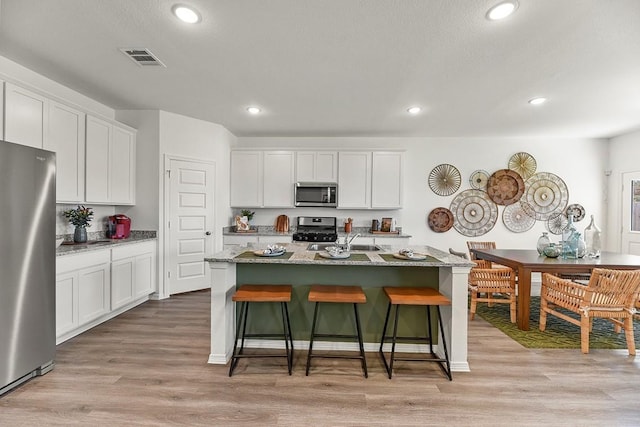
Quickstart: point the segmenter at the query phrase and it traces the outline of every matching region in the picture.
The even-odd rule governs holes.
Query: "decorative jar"
[[[563,246],[552,243],[548,244],[543,250],[543,254],[547,257],[552,258],[557,258],[562,252],[562,247]]]
[[[585,228],[584,233],[584,238],[586,246],[586,256],[593,258],[599,257],[601,252],[602,246],[602,237],[600,229],[595,222],[593,214],[591,216],[591,221],[589,225]]]
[[[545,247],[552,243],[551,242],[548,236],[548,232],[543,232],[541,236],[539,238],[537,242],[537,250],[540,255],[542,255]]]

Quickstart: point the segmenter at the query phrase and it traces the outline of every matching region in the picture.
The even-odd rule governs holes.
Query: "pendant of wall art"
[[[569,221],[566,215],[560,214],[556,216],[547,220],[545,224],[547,230],[553,234],[557,235],[561,235],[563,231],[567,226]]]
[[[454,221],[453,214],[449,209],[442,207],[437,207],[430,212],[428,216],[428,225],[432,231],[439,233],[448,231],[453,225]]]
[[[515,203],[507,206],[504,208],[502,216],[503,222],[506,228],[511,231],[517,233],[521,233],[527,231],[533,227],[536,221],[523,210],[519,203]]]
[[[483,170],[476,170],[470,175],[469,182],[471,188],[481,190],[485,190],[486,192],[487,184],[490,175],[487,171]]]
[[[487,193],[493,202],[499,205],[510,205],[516,203],[521,197],[525,190],[524,180],[522,178],[518,173],[510,169],[502,169],[495,172],[489,177],[487,185]]]
[[[438,195],[443,196],[448,196],[456,192],[460,188],[461,182],[461,175],[457,168],[449,164],[440,164],[431,171],[428,178],[428,184],[432,191]]]
[[[565,208],[567,207],[569,195],[567,187],[563,180],[553,173],[543,172],[538,172],[525,181],[525,191],[520,201],[521,206],[526,213],[537,220],[546,221],[564,212]]]
[[[513,155],[509,160],[508,164],[508,168],[516,172],[525,180],[531,177],[536,171],[537,167],[537,163],[534,157],[529,154],[525,152],[520,152]]]
[[[498,207],[488,196],[486,192],[474,189],[470,189],[462,192],[455,197],[450,206],[450,210],[454,217],[454,227],[460,234],[470,237],[474,237],[484,235],[494,227],[498,216]]]
[[[578,204],[571,204],[566,208],[565,212],[566,216],[573,215],[573,221],[576,222],[580,221],[585,218],[585,209],[582,205]]]

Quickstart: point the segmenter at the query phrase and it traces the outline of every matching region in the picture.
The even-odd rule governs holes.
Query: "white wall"
[[[609,215],[606,229],[612,231],[605,234],[606,248],[613,251],[619,251],[621,237],[620,232],[621,228],[622,210],[622,174],[629,172],[636,172],[640,171],[640,131],[637,131],[613,138],[609,142],[609,153],[610,159],[609,168],[611,171],[608,190],[610,196],[608,205]]]
[[[324,208],[258,209],[252,223],[262,225],[273,225],[277,216],[283,213],[289,215],[293,223],[298,215],[314,215],[337,216],[340,224],[346,217],[354,217],[354,226],[370,226],[371,219],[386,216],[395,217],[405,233],[413,236],[412,243],[431,245],[445,250],[450,247],[460,250],[466,250],[466,240],[487,240],[496,241],[499,247],[520,248],[534,248],[541,232],[546,230],[543,222],[537,222],[532,229],[524,233],[514,233],[506,229],[502,221],[503,207],[499,207],[499,217],[495,227],[485,235],[474,238],[469,238],[452,229],[445,233],[433,233],[427,225],[427,216],[432,209],[439,206],[448,207],[455,196],[441,197],[432,192],[428,186],[427,178],[432,168],[441,163],[449,163],[458,168],[463,180],[460,191],[470,188],[468,180],[473,170],[482,169],[491,173],[499,169],[507,168],[509,158],[518,151],[529,152],[537,161],[537,171],[552,172],[564,180],[569,190],[569,203],[578,203],[584,206],[588,215],[593,214],[604,225],[607,182],[605,172],[608,164],[607,141],[598,139],[527,139],[509,138],[491,139],[469,138],[238,138],[238,148],[311,149],[321,150],[370,149],[374,150],[399,149],[406,150],[404,164],[404,209],[396,211],[349,211]],[[589,224],[584,220],[576,225],[580,231]]]

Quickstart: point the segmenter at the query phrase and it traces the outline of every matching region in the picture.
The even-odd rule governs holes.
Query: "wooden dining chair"
[[[474,249],[496,249],[496,243],[491,241],[467,241],[467,245],[469,252],[469,259],[475,263],[478,268],[492,268],[494,264],[490,261],[478,259],[475,255],[471,250]]]
[[[581,333],[581,353],[589,353],[589,339],[593,318],[605,318],[614,324],[616,332],[624,328],[629,355],[635,355],[635,347],[633,325],[633,319],[640,289],[640,270],[626,270],[594,269],[587,286],[569,280],[563,279],[549,273],[544,273],[542,277],[540,308],[540,330],[545,332],[547,315],[550,314],[567,321],[580,327]],[[557,308],[564,309],[571,313],[559,312]],[[573,313],[578,317],[569,315]]]
[[[470,301],[470,318],[472,321],[477,310],[477,302],[486,302],[490,307],[495,303],[510,304],[510,322],[516,323],[516,276],[514,270],[508,267],[496,268],[483,268],[473,267],[469,274],[469,282],[468,286],[471,294]]]

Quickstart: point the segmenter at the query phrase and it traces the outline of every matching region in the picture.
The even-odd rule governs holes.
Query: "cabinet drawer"
[[[74,255],[69,255],[61,256],[56,258],[56,274],[72,271],[106,263],[110,263],[111,257],[111,251],[107,249]]]
[[[111,260],[114,261],[133,257],[147,253],[155,253],[155,249],[156,241],[150,241],[148,242],[144,242],[133,244],[125,245],[120,247],[116,247],[111,250]]]

